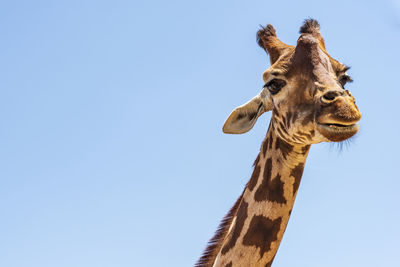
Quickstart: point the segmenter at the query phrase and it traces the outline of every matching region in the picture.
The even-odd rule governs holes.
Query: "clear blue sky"
[[[269,65],[267,55],[256,45],[255,36],[259,24],[272,23],[282,41],[295,44],[302,21],[309,16],[319,20],[328,50],[332,56],[353,67],[350,72],[356,82],[349,86],[363,114],[360,133],[349,146],[341,151],[334,145],[320,144],[312,147],[289,225],[273,267],[399,266],[400,213],[399,134],[399,89],[400,1],[94,1],[93,1],[1,1],[0,6],[0,123],[0,267],[103,267],[192,266],[197,259],[222,218],[240,194],[252,171],[252,165],[266,131],[270,115],[263,116],[251,132],[238,136],[224,135],[220,128],[231,110],[257,94],[263,85],[261,74]]]

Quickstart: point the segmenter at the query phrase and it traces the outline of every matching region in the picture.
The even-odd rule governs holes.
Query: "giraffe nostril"
[[[328,92],[322,96],[322,99],[329,102],[333,101],[337,96],[338,94],[336,92],[330,91],[332,92]]]

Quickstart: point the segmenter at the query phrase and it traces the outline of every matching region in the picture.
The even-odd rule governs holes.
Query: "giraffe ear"
[[[245,104],[234,109],[225,122],[223,128],[223,132],[229,134],[242,134],[247,132],[252,129],[256,122],[259,116],[268,111],[272,110],[272,102],[269,95],[263,90],[260,94],[253,98]]]

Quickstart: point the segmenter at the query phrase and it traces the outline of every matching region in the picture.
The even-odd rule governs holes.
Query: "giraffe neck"
[[[221,244],[220,249],[212,266],[234,267],[245,266],[271,266],[273,260],[280,244],[292,210],[306,159],[310,146],[289,144],[274,133],[274,125],[271,124],[263,143],[259,154],[254,164],[254,170],[252,176],[243,193],[236,211]]]

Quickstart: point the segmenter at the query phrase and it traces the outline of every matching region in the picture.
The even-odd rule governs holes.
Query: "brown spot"
[[[301,163],[299,164],[291,170],[290,176],[293,176],[295,179],[293,186],[293,195],[295,195],[296,194],[299,187],[303,171],[304,167],[304,163]]]
[[[268,149],[272,149],[272,145],[273,139],[272,135],[268,135],[264,141],[262,145],[262,150],[264,158],[266,155],[266,153]]]
[[[281,175],[277,174],[275,178],[271,180],[272,164],[271,159],[268,159],[265,167],[263,180],[261,184],[255,193],[255,201],[262,201],[267,200],[283,204],[287,202],[284,196],[284,185],[281,180]]]
[[[303,118],[302,123],[301,121],[302,126],[306,126],[309,123],[313,121],[314,121],[314,113],[311,113],[309,114]]]
[[[226,267],[232,267],[232,261],[230,262],[229,263],[224,266]]]
[[[269,136],[270,142],[269,140],[269,145],[268,149],[272,149],[273,141],[273,136],[271,136],[273,135]]]
[[[307,153],[309,150],[311,145],[307,145],[303,147],[302,148],[302,153],[303,155]]]
[[[280,149],[281,153],[285,160],[286,160],[287,155],[293,150],[293,146],[286,142],[281,139],[282,138],[277,137],[276,139],[275,146],[275,150]]]
[[[248,203],[247,203],[243,200],[238,209],[236,216],[236,222],[234,226],[233,227],[232,231],[229,236],[229,240],[222,248],[221,252],[222,254],[226,254],[231,248],[235,246],[236,242],[239,237],[241,232],[244,225],[244,223],[248,215],[247,213]]]
[[[267,193],[267,198],[268,200],[283,204],[287,203],[286,202],[286,200],[284,196],[284,185],[281,180],[281,176],[280,174],[276,174],[278,175],[273,179],[270,181],[268,195]]]
[[[267,137],[263,143],[262,146],[263,156],[265,157],[269,141],[269,137]]]
[[[256,165],[253,171],[252,175],[250,179],[247,187],[248,187],[250,191],[252,191],[256,185],[258,181],[258,178],[260,174],[260,166],[258,165]]]
[[[279,118],[280,114],[276,108],[274,106],[273,111],[273,113],[277,116],[278,116]]]
[[[288,134],[288,132],[285,126],[282,122],[279,122],[279,123],[281,130],[287,134]]]
[[[254,216],[251,221],[249,228],[243,239],[243,245],[250,246],[255,246],[260,249],[260,258],[262,258],[264,254],[270,250],[272,242],[277,241],[278,239],[278,232],[279,234],[282,218],[280,217],[274,220],[272,220],[261,215],[262,216]]]
[[[270,178],[264,179],[262,183],[255,193],[255,200],[257,201],[261,201],[268,200],[270,201],[279,203],[284,204],[286,203],[286,199],[284,197],[284,188],[283,190],[284,185],[280,179],[282,177],[278,174],[274,179],[270,180]]]
[[[268,186],[271,178],[272,166],[272,159],[270,158],[268,158],[265,165],[263,176],[263,180],[261,184],[255,193],[255,199],[256,201],[260,201],[264,200],[268,192]]]
[[[291,119],[291,123],[295,123],[293,122],[296,121],[298,119],[299,115],[299,113],[295,112],[293,112],[293,115]]]

